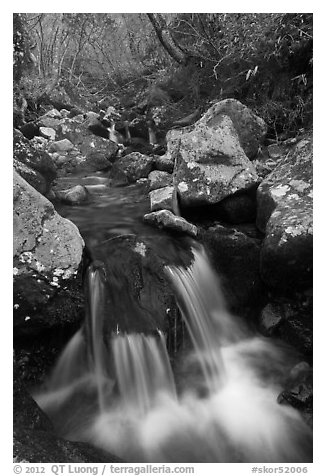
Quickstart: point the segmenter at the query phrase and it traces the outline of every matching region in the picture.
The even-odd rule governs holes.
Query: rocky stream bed
[[[43,462],[114,462],[120,459],[86,443],[66,441],[55,433],[52,424],[30,395],[44,385],[58,355],[70,338],[83,324],[91,302],[86,276],[90,263],[105,270],[105,296],[102,301],[103,313],[110,316],[102,330],[105,344],[118,319],[120,331],[152,333],[159,329],[166,335],[169,353],[172,363],[187,340],[175,293],[163,270],[166,266],[188,266],[193,260],[192,247],[196,241],[204,246],[211,263],[218,275],[229,312],[239,317],[252,331],[290,348],[291,361],[284,363],[285,375],[277,402],[299,409],[308,426],[312,425],[312,133],[308,132],[278,144],[266,145],[266,124],[245,106],[233,99],[216,102],[194,125],[168,131],[166,139],[166,152],[162,155],[135,151],[122,155],[116,143],[93,134],[89,127],[89,120],[81,114],[70,118],[68,111],[51,109],[37,121],[38,135],[30,137],[26,126],[14,132],[14,430],[15,437],[14,454],[16,461]]]

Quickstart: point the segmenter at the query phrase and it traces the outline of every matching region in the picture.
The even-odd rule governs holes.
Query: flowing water
[[[165,268],[166,276],[174,287],[182,317],[185,321],[192,345],[190,349],[180,352],[172,369],[166,348],[165,335],[161,332],[150,335],[140,333],[112,332],[110,341],[106,344],[102,336],[103,322],[108,316],[103,315],[101,304],[103,289],[102,271],[94,264],[89,267],[87,275],[89,299],[85,326],[75,334],[62,354],[44,392],[36,396],[37,401],[53,420],[56,429],[62,436],[74,440],[88,441],[130,462],[308,462],[312,460],[311,448],[312,436],[311,431],[294,408],[276,403],[283,377],[288,368],[289,352],[270,340],[254,334],[228,312],[222,295],[218,278],[212,269],[204,249],[194,244],[192,264],[187,267],[170,265]],[[134,231],[134,222],[129,222],[127,232]]]

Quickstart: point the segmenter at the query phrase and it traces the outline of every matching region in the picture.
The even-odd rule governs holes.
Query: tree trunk
[[[146,13],[153,26],[160,42],[164,48],[168,53],[176,62],[180,64],[185,65],[189,62],[190,56],[177,44],[168,28],[164,19],[161,14],[157,13]]]

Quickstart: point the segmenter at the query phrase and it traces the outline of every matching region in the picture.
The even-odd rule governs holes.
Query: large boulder
[[[215,120],[206,124],[202,119],[192,126],[179,130],[172,130],[167,133],[168,153],[174,158],[176,163],[174,171],[175,181],[177,185],[181,206],[186,207],[191,207],[217,203],[236,192],[247,190],[257,185],[258,177],[254,167],[246,155],[240,144],[238,136],[231,119],[225,115],[219,115]]]
[[[23,135],[20,131],[14,129],[13,140],[13,150],[14,166],[18,173],[19,173],[34,187],[41,193],[44,194],[50,190],[51,184],[56,177],[56,168],[50,155],[39,147],[38,148],[36,143],[32,143],[27,139]],[[31,169],[37,173],[33,174],[30,169]]]
[[[257,227],[266,234],[261,253],[261,274],[264,281],[271,287],[291,291],[312,287],[313,230],[312,155],[312,140],[308,138],[299,142],[293,150],[279,164],[272,173],[268,175],[260,185],[257,191]]]
[[[246,307],[249,308],[251,315],[254,310],[253,304],[258,305],[261,298],[263,298],[263,284],[261,280],[259,271],[260,253],[260,241],[250,237],[243,233],[233,228],[225,227],[220,225],[216,225],[205,230],[201,230],[200,237],[204,243],[210,255],[212,263],[218,273],[221,280],[221,285],[227,301],[230,307],[237,312],[243,313]]]
[[[73,144],[75,150],[63,151],[58,149],[58,142],[51,145],[51,149],[55,148],[54,152],[64,152],[67,157],[66,161],[69,173],[73,169],[78,170],[93,171],[102,170],[111,167],[113,158],[115,157],[118,150],[118,145],[114,142],[108,139],[94,135],[87,127],[87,121],[77,116],[74,118],[65,118],[61,124],[57,131],[57,136],[61,141],[60,144],[63,144],[68,144],[67,139]],[[64,161],[60,168],[65,169]],[[62,140],[67,140],[63,143]]]
[[[154,165],[154,159],[150,157],[139,152],[133,152],[118,159],[114,164],[112,170],[112,177],[123,175],[128,183],[132,183],[142,178],[147,178],[149,174],[152,170]]]
[[[13,194],[14,204],[14,249],[13,253],[14,261],[14,322],[15,336],[35,334],[42,330],[68,322],[72,323],[81,318],[82,297],[78,271],[81,265],[84,243],[77,228],[73,223],[57,214],[52,204],[14,171],[14,190]]]
[[[211,128],[221,115],[226,115],[231,119],[234,126],[239,137],[240,144],[248,158],[251,159],[255,158],[260,146],[263,142],[267,132],[267,125],[263,119],[254,114],[252,110],[237,100],[233,99],[225,99],[214,104],[205,114],[200,121]]]

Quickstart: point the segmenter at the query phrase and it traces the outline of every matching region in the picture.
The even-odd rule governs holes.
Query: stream
[[[295,408],[276,403],[285,375],[295,362],[286,348],[249,330],[244,323],[228,312],[221,290],[219,280],[202,245],[187,238],[181,238],[143,224],[142,216],[149,211],[149,202],[145,185],[140,184],[114,189],[104,173],[96,173],[91,176],[60,179],[60,186],[65,189],[78,183],[87,186],[91,196],[90,203],[78,206],[57,205],[57,211],[77,225],[90,252],[98,260],[90,264],[87,273],[88,309],[84,326],[70,340],[49,377],[46,389],[35,395],[35,399],[52,420],[58,434],[70,440],[87,441],[130,462],[310,462],[312,458],[312,433]],[[138,308],[121,287],[121,293],[110,298],[111,311],[103,306],[105,290],[116,282],[111,280],[119,268],[110,268],[107,243],[111,243],[110,253],[133,236],[140,255],[146,256],[148,250],[141,247],[142,239],[164,262],[163,275],[174,290],[190,345],[179,351],[172,366],[166,343],[166,335],[158,328],[147,333],[137,329],[137,315],[141,319],[142,307]],[[188,252],[192,257],[191,263],[179,258]],[[107,320],[113,320],[108,330]]]

